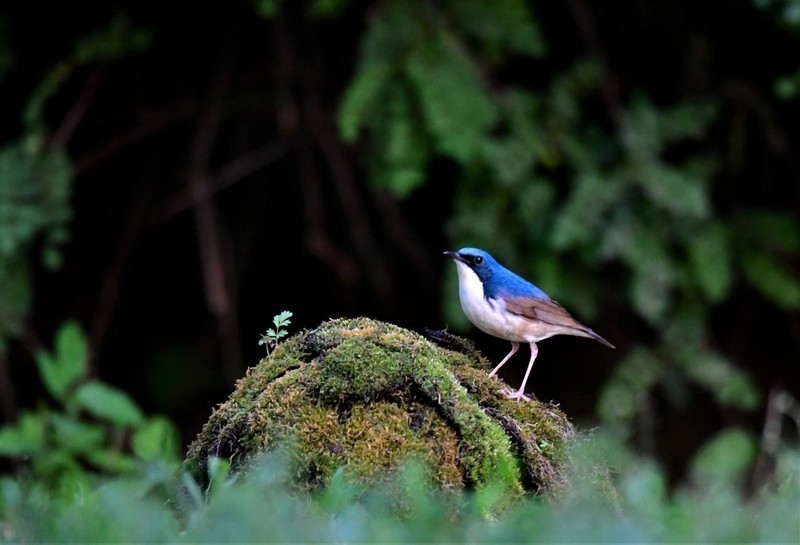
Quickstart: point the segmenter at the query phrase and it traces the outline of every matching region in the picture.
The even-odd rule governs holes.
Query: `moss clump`
[[[439,332],[436,345],[418,334],[393,325],[364,318],[331,320],[310,331],[299,333],[277,347],[273,354],[248,371],[228,400],[217,408],[189,450],[185,465],[203,480],[208,456],[228,457],[236,469],[244,468],[251,460],[280,443],[292,444],[292,461],[299,483],[309,487],[324,485],[338,466],[354,478],[374,482],[386,479],[392,470],[409,457],[424,461],[441,488],[480,487],[490,482],[500,483],[514,494],[527,490],[552,494],[562,483],[561,471],[574,430],[557,406],[536,401],[518,403],[501,394],[503,383],[487,374],[490,366],[468,342]]]

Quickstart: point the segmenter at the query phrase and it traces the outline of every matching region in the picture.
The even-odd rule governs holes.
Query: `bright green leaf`
[[[277,328],[283,327],[292,323],[290,319],[294,314],[290,311],[282,311],[281,313],[273,317],[273,322]]]
[[[88,361],[87,348],[87,342],[80,327],[74,322],[65,322],[56,333],[54,354],[43,352],[38,355],[36,360],[42,380],[53,397],[59,400],[63,401],[71,388],[86,374]]]

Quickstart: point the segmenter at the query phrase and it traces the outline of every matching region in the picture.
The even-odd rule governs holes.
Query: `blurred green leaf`
[[[602,419],[610,423],[630,422],[639,414],[641,402],[661,377],[663,371],[664,363],[650,350],[642,346],[637,346],[620,362],[605,386],[602,390],[598,404],[598,411]]]
[[[170,421],[162,417],[152,417],[137,428],[132,438],[132,448],[135,455],[142,460],[150,462],[160,460],[177,461],[181,449],[177,431]]]
[[[718,302],[726,296],[732,283],[732,260],[727,232],[724,226],[720,223],[713,223],[698,233],[688,243],[690,272],[708,299],[713,302]]]
[[[208,457],[207,467],[209,482],[208,494],[213,498],[224,488],[232,484],[229,478],[231,467],[229,460],[214,456]]]
[[[675,491],[668,495],[665,474],[653,461],[637,457],[606,435],[599,442],[587,441],[575,472],[589,479],[570,477],[578,485],[558,501],[545,501],[533,496],[514,498],[511,507],[496,509],[511,498],[491,487],[476,491],[438,491],[430,487],[428,476],[412,464],[379,486],[365,487],[348,481],[340,470],[326,489],[310,496],[287,487],[288,467],[273,462],[256,464],[247,474],[231,480],[223,461],[213,471],[221,486],[207,496],[189,473],[180,473],[182,489],[178,497],[168,501],[153,490],[143,495],[142,481],[151,478],[127,471],[124,479],[100,479],[95,485],[79,476],[57,497],[25,481],[0,480],[0,506],[5,540],[13,542],[263,542],[411,543],[434,542],[519,543],[528,541],[566,543],[734,542],[791,542],[797,536],[797,485],[784,490],[769,488],[769,495],[750,499],[724,475],[742,475],[738,470],[717,474],[718,480],[675,485]],[[726,467],[746,443],[733,436],[716,443],[717,462]],[[614,460],[617,478],[612,482],[608,477],[607,459]],[[604,484],[590,483],[599,475]],[[794,448],[792,464],[799,459]]]
[[[652,324],[658,324],[665,320],[676,282],[676,265],[664,241],[656,223],[648,220],[632,224],[636,227],[630,236],[629,243],[621,249],[624,260],[632,270],[632,279],[629,289],[629,294],[635,310]]]
[[[344,468],[340,467],[332,473],[328,486],[315,497],[315,504],[325,512],[334,514],[340,511],[345,506],[352,503],[364,491],[366,487],[358,484],[347,479]]]
[[[53,440],[58,447],[74,453],[88,453],[101,449],[106,435],[104,430],[98,425],[82,421],[72,417],[54,413],[49,416],[49,422],[52,427],[54,435]]]
[[[313,0],[306,10],[310,17],[326,18],[332,18],[337,16],[349,6],[351,0]]]
[[[134,458],[122,452],[105,449],[98,449],[86,453],[86,457],[91,464],[102,470],[114,473],[131,473],[136,467],[136,462]]]
[[[469,57],[463,50],[456,37],[445,31],[437,34],[423,41],[412,51],[407,64],[408,75],[413,83],[422,112],[425,127],[433,136],[437,146],[442,153],[462,162],[467,162],[472,154],[478,150],[480,140],[495,122],[498,115],[497,107],[490,97]]]
[[[530,5],[521,0],[496,0],[489,2],[478,0],[454,0],[448,3],[465,33],[476,38],[489,58],[495,61],[500,60],[505,52],[541,57],[546,51],[546,44],[542,34],[530,12]]]
[[[381,119],[377,127],[385,134],[385,138],[377,150],[371,166],[372,183],[376,186],[390,188],[399,198],[404,198],[425,181],[426,177],[425,165],[429,159],[429,153],[425,146],[427,138],[420,123],[411,115],[412,99],[406,87],[400,86],[386,95],[386,117]]]
[[[18,335],[31,308],[32,298],[28,267],[25,261],[19,258],[0,256],[0,353],[5,352],[5,338]]]
[[[265,19],[270,19],[276,16],[280,8],[280,0],[255,0],[255,5],[258,15]]]
[[[730,361],[720,355],[708,350],[701,350],[695,349],[690,357],[685,357],[684,363],[687,373],[697,384],[706,388],[716,399],[720,405],[738,407],[745,410],[755,409],[760,401],[760,397],[754,385],[747,375]]]
[[[800,278],[788,272],[778,263],[767,255],[752,253],[743,256],[742,263],[745,274],[750,284],[776,305],[787,310],[800,308]]]
[[[339,130],[344,141],[349,142],[355,141],[361,127],[366,123],[369,116],[374,115],[372,110],[383,95],[383,90],[387,85],[391,68],[388,62],[382,59],[363,62],[349,84],[341,101],[338,117]]]
[[[780,98],[784,100],[795,100],[800,94],[800,69],[792,73],[781,77],[776,80],[774,84],[774,93]]]
[[[137,426],[143,423],[144,418],[140,410],[125,393],[112,387],[96,381],[89,381],[80,385],[74,395],[79,406],[95,417],[120,426]]]
[[[742,251],[757,253],[765,251],[790,254],[800,252],[800,225],[795,217],[783,211],[757,208],[738,212],[732,220],[736,242]]]
[[[112,19],[106,27],[96,31],[80,40],[75,47],[74,56],[79,64],[101,61],[106,62],[117,60],[130,53],[144,50],[149,47],[151,40],[150,33],[144,29],[134,27],[125,16],[120,15]]]
[[[190,499],[192,500],[194,509],[199,510],[204,506],[205,502],[202,490],[191,474],[187,472],[183,472],[181,475],[181,481]]]
[[[680,217],[705,218],[709,216],[711,207],[707,187],[707,180],[702,176],[697,176],[685,167],[679,168],[666,165],[662,163],[649,162],[644,164],[636,166],[630,176],[637,178],[637,184],[643,189],[649,201]]]
[[[41,151],[27,149],[27,142],[19,140],[0,148],[0,256],[20,260],[38,235],[52,233],[65,227],[71,217],[70,199],[73,174],[70,161],[62,151]],[[55,248],[62,242],[64,237],[55,237],[45,248]]]
[[[633,512],[641,513],[650,523],[661,524],[664,516],[664,507],[667,501],[667,484],[663,473],[651,462],[641,461],[626,471],[619,487],[626,503]]]
[[[757,448],[755,440],[743,431],[735,429],[727,429],[717,434],[714,438],[704,445],[694,459],[691,471],[694,478],[703,483],[721,485],[727,483],[741,482],[754,460],[757,453]]]
[[[598,172],[588,171],[576,176],[573,188],[565,204],[557,214],[550,239],[551,244],[555,249],[560,250],[590,245],[602,231],[602,227],[612,216],[624,189],[622,185],[615,180],[604,177]],[[634,225],[629,225],[625,234],[627,240],[619,240],[615,243],[623,248],[631,245]]]
[[[75,386],[79,380],[86,375],[88,362],[87,342],[79,325],[73,322],[65,322],[56,333],[55,348],[55,353],[51,354],[44,352],[38,354],[36,359],[40,375],[46,387],[53,397],[60,401],[64,401],[71,388]]]
[[[4,426],[0,428],[0,456],[18,457],[24,455],[30,455],[44,448],[45,444],[45,423],[41,416],[35,413],[25,412],[20,416],[19,422],[13,426]]]

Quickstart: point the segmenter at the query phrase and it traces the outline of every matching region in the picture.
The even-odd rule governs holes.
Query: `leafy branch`
[[[108,474],[127,474],[143,464],[165,462],[172,466],[177,465],[179,444],[174,426],[165,418],[157,416],[148,418],[125,392],[89,376],[89,347],[83,330],[75,322],[66,322],[56,331],[54,351],[41,351],[37,357],[38,374],[56,407],[41,402],[35,410],[24,411],[15,425],[0,426],[0,457],[28,466],[32,474],[54,488],[83,475],[85,467]]]

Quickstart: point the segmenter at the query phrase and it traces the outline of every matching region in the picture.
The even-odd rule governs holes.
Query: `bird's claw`
[[[531,401],[531,398],[525,395],[522,391],[518,390],[513,390],[507,387],[500,389],[502,394],[511,399],[516,399],[518,403],[522,398],[527,402]]]

